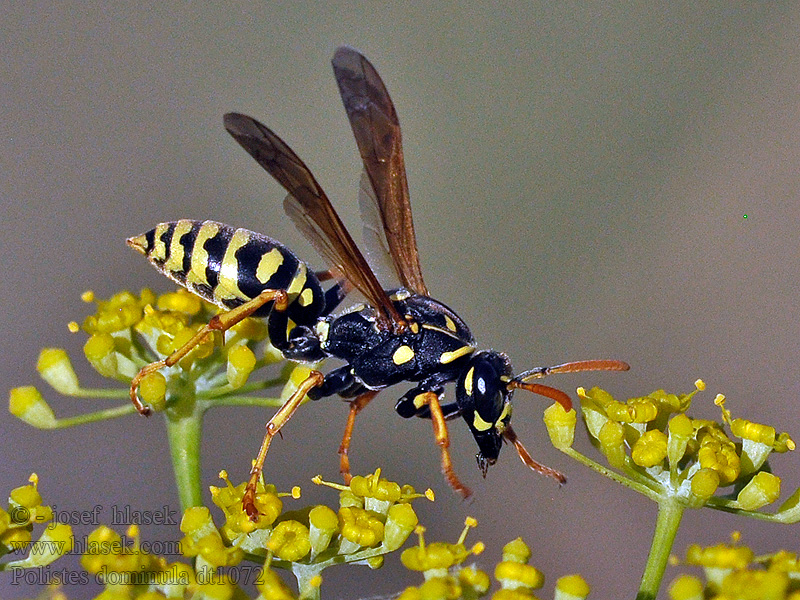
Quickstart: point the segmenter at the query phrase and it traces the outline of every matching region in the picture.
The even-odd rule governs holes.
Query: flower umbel
[[[694,391],[687,394],[673,394],[660,390],[621,402],[601,388],[578,389],[582,416],[591,442],[604,456],[610,469],[575,450],[571,445],[576,422],[554,411],[545,416],[545,423],[557,448],[582,463],[655,501],[659,507],[656,529],[640,591],[641,598],[655,598],[684,509],[707,507],[761,519],[787,523],[800,521],[800,490],[796,491],[776,512],[768,513],[761,509],[779,498],[781,479],[768,470],[767,459],[772,453],[784,453],[796,447],[788,433],[777,433],[773,427],[733,417],[721,393],[713,401],[721,410],[720,421],[694,418],[688,414],[696,394],[705,389],[705,382],[697,380]],[[697,587],[687,584],[687,590]]]
[[[749,547],[738,544],[739,534],[734,532],[731,543],[705,547],[693,544],[687,550],[683,564],[702,568],[705,581],[699,577],[683,574],[672,581],[669,589],[671,600],[686,600],[708,598],[736,598],[766,600],[796,600],[800,595],[800,564],[796,554],[782,550],[769,554],[757,557]]]
[[[183,289],[158,296],[144,288],[138,295],[124,290],[103,301],[87,291],[82,297],[84,301],[95,305],[95,312],[84,319],[82,326],[72,322],[68,329],[74,333],[82,331],[89,336],[84,345],[84,356],[100,375],[123,386],[99,389],[82,386],[66,352],[59,348],[45,348],[41,353],[36,367],[43,380],[57,392],[71,397],[100,398],[121,401],[118,406],[59,419],[38,389],[31,386],[12,389],[9,400],[10,412],[32,426],[43,429],[63,428],[132,414],[136,411],[129,399],[129,383],[142,367],[163,358],[181,346],[206,324],[218,309]],[[251,393],[290,383],[294,368],[307,369],[286,363],[278,371],[255,378],[253,374],[283,360],[281,354],[268,342],[265,323],[256,319],[246,319],[222,335],[210,336],[175,365],[149,374],[141,382],[138,392],[145,403],[165,416],[175,472],[183,508],[200,505],[202,500],[199,463],[200,432],[205,411],[216,406],[228,405],[281,406],[281,397],[260,397]]]
[[[25,558],[0,563],[0,571],[16,569],[45,567],[72,550],[74,541],[71,527],[67,524],[51,523],[45,527],[37,541],[33,537],[34,528],[43,526],[53,519],[53,511],[50,506],[42,505],[42,498],[38,490],[38,477],[34,472],[29,479],[30,484],[16,488],[10,492],[7,509],[0,508],[0,558],[13,554],[29,553]]]

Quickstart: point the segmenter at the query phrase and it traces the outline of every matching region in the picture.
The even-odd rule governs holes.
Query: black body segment
[[[226,309],[235,308],[254,298],[266,289],[286,290],[290,303],[284,315],[298,325],[313,326],[321,316],[328,314],[335,306],[326,306],[326,296],[318,279],[292,251],[275,239],[247,230],[234,228],[214,221],[181,220],[159,224],[153,229],[127,241],[130,245],[145,255],[155,268],[168,277],[206,300]],[[271,302],[259,308],[252,316],[266,317],[273,313]]]

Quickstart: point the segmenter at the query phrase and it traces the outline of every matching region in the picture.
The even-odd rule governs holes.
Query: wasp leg
[[[431,392],[423,392],[423,401],[429,408],[436,442],[440,449],[441,453],[441,459],[442,471],[449,485],[464,498],[469,497],[472,493],[470,489],[463,484],[457,476],[454,471],[449,451],[449,436],[442,407],[439,402],[438,394]]]
[[[184,345],[176,350],[164,359],[149,364],[142,368],[131,381],[130,392],[130,398],[139,413],[146,416],[150,414],[151,409],[140,401],[137,395],[137,390],[143,378],[151,373],[174,365],[205,340],[215,331],[226,331],[244,319],[269,302],[274,302],[274,309],[280,311],[285,311],[288,306],[288,297],[285,290],[264,290],[258,296],[231,310],[214,316],[207,324]]]
[[[349,450],[356,416],[357,416],[379,392],[375,390],[370,390],[360,395],[350,402],[350,410],[347,421],[341,444],[338,452],[340,456],[340,471],[346,484],[350,483],[352,476],[350,471]]]
[[[258,454],[252,466],[242,501],[243,509],[252,521],[257,521],[259,514],[255,501],[257,486],[268,450],[273,438],[291,418],[306,396],[309,390],[321,384],[324,378],[322,373],[312,370],[308,377],[300,383],[297,389],[266,424],[266,433]]]
[[[567,480],[565,476],[561,473],[534,460],[523,445],[509,424],[503,433],[503,437],[514,445],[517,452],[522,462],[534,471],[543,475],[551,477],[557,480],[560,484],[564,484]]]
[[[395,410],[401,417],[405,418],[416,417],[426,419],[431,419],[430,408],[426,405],[420,406],[418,409],[415,405],[414,398],[421,393],[418,391],[413,394],[407,394],[398,400],[395,406]],[[461,410],[456,402],[441,405],[440,404],[445,422],[461,416]]]

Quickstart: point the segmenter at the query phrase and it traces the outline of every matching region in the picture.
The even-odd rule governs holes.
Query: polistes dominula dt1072
[[[483,475],[497,459],[503,440],[513,444],[523,462],[535,471],[564,482],[564,475],[533,460],[510,426],[513,391],[520,388],[548,397],[569,410],[572,402],[564,392],[532,381],[548,374],[600,370],[628,370],[628,364],[614,360],[589,360],[530,370],[514,377],[508,356],[493,350],[479,350],[466,323],[451,309],[430,297],[423,281],[411,213],[398,118],[389,94],[375,69],[360,53],[349,47],[338,48],[332,61],[335,78],[364,163],[359,199],[366,222],[365,235],[384,247],[402,287],[386,292],[307,166],[276,134],[253,118],[233,112],[224,116],[225,128],[288,192],[283,206],[297,227],[327,261],[331,270],[316,274],[285,245],[264,235],[210,221],[183,220],[159,224],[147,233],[128,239],[128,244],[145,255],[157,270],[197,295],[227,310],[214,317],[192,340],[166,358],[142,368],[131,383],[131,399],[141,414],[150,412],[137,397],[137,387],[145,375],[176,363],[215,331],[225,331],[246,317],[265,317],[272,344],[289,360],[314,362],[331,356],[346,363],[325,375],[314,370],[267,423],[264,441],[251,471],[243,506],[252,519],[258,515],[254,502],[256,486],[271,442],[307,396],[314,399],[335,395],[352,399],[340,451],[342,475],[349,481],[350,473],[348,454],[355,417],[382,389],[404,381],[415,385],[396,402],[395,409],[403,417],[430,418],[447,482],[465,497],[471,493],[455,474],[451,461],[446,421],[462,415],[478,445],[477,461]],[[367,302],[341,313],[331,314],[353,287],[362,293]],[[456,401],[441,405],[446,383],[455,381]],[[326,291],[321,285],[326,279],[335,281]]]

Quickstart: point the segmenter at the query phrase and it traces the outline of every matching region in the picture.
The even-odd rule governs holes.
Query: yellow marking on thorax
[[[277,271],[284,262],[284,257],[278,248],[274,248],[260,257],[258,266],[256,270],[255,275],[259,282],[266,284],[269,280]]]
[[[453,351],[443,352],[438,360],[442,364],[448,364],[461,357],[470,354],[474,351],[473,347],[465,345],[458,349]]]
[[[444,315],[445,322],[447,329],[448,329],[453,332],[456,332],[457,330],[456,326],[454,322],[448,315]]]
[[[193,224],[188,220],[184,219],[178,221],[175,226],[172,237],[169,250],[169,256],[167,260],[164,264],[164,268],[169,271],[179,273],[183,273],[183,262],[185,253],[185,249],[181,242],[181,238],[187,233],[190,232]]]
[[[414,353],[413,349],[408,346],[404,345],[397,348],[397,350],[393,353],[392,358],[393,363],[399,366],[408,362],[414,358]]]
[[[220,265],[218,284],[213,293],[219,300],[240,299],[246,300],[247,298],[241,291],[238,285],[239,273],[239,265],[236,256],[236,252],[242,247],[248,243],[250,237],[248,232],[238,228],[234,233],[226,249]]]
[[[206,242],[218,234],[220,226],[216,223],[207,221],[202,224],[198,232],[192,248],[191,268],[186,278],[187,284],[210,286],[205,273],[209,263],[209,256],[207,251],[204,247]]]

